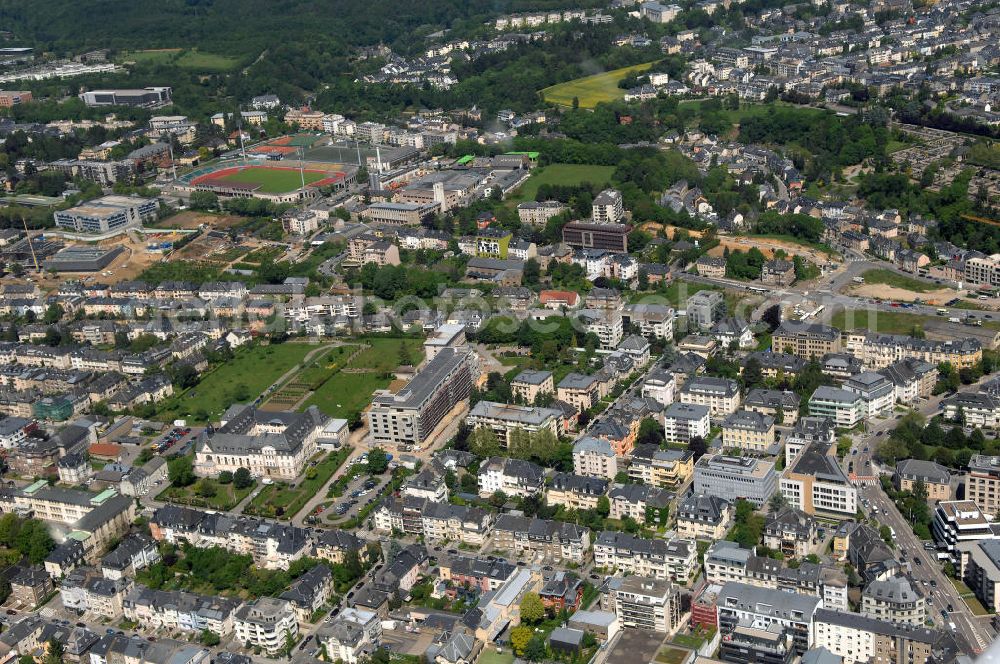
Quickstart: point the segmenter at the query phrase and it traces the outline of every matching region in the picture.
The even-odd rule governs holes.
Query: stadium
[[[178,187],[189,192],[206,191],[214,193],[220,198],[257,198],[276,203],[298,203],[304,198],[316,198],[319,194],[319,188],[329,186],[340,188],[352,184],[356,171],[352,168],[349,173],[342,165],[311,161],[281,160],[281,166],[265,161],[247,159],[222,162],[202,167],[179,178]]]

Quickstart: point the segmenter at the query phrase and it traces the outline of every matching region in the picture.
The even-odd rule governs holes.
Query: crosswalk
[[[877,486],[881,483],[877,476],[859,476],[852,473],[850,476],[851,481],[855,484],[861,486]]]

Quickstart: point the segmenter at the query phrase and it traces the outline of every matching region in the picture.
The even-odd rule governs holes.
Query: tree
[[[382,474],[387,470],[389,461],[384,448],[376,447],[368,451],[368,462],[367,467],[370,474],[375,475]]]
[[[195,191],[189,196],[189,203],[192,209],[201,210],[215,210],[218,206],[218,198],[216,194],[212,192]]]
[[[524,626],[518,626],[511,630],[510,637],[511,646],[515,654],[519,656],[523,656],[529,643],[534,636],[534,632],[531,628]]]
[[[469,437],[469,448],[472,453],[482,458],[496,456],[500,450],[499,442],[496,435],[491,429],[484,427],[477,427]]]
[[[218,478],[219,483],[225,485],[232,483],[234,478],[233,473],[227,470],[225,471],[221,471]]]
[[[694,460],[696,461],[706,454],[708,450],[708,446],[705,440],[699,436],[695,436],[690,439],[688,445],[688,449],[694,453]]]
[[[646,417],[641,421],[636,440],[636,444],[648,444],[659,445],[665,440],[665,436],[662,425],[655,419],[651,417]]]
[[[65,313],[63,307],[57,303],[52,303],[47,309],[44,316],[43,321],[45,324],[50,325],[54,324],[60,321]]]
[[[207,478],[204,478],[197,483],[196,494],[204,498],[213,498],[217,493],[217,488],[215,482]]]
[[[239,490],[248,488],[253,485],[254,481],[251,474],[247,468],[241,467],[233,474],[233,480],[234,488]]]
[[[220,636],[211,630],[206,629],[201,632],[200,641],[204,646],[211,647],[218,646],[221,642]]]
[[[779,491],[772,495],[768,502],[768,508],[770,513],[776,513],[785,507],[789,505],[788,499]]]
[[[525,649],[524,655],[527,660],[535,662],[542,661],[546,656],[546,648],[544,638],[539,634],[535,634],[528,643]]]
[[[529,592],[523,596],[520,606],[520,613],[522,621],[530,625],[539,623],[545,618],[545,607],[539,595],[533,592]]]
[[[193,471],[193,459],[189,456],[178,456],[168,461],[168,476],[172,484],[177,487],[184,487],[189,486],[196,481],[196,477]]]
[[[63,664],[64,646],[59,640],[52,638],[46,644],[46,649],[45,656],[43,660],[43,664]]]
[[[607,518],[610,512],[610,501],[607,495],[601,495],[598,499],[596,509],[597,514],[603,518]]]

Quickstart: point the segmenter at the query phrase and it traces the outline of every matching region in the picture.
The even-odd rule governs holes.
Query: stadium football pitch
[[[271,168],[250,166],[235,172],[212,178],[219,181],[250,185],[260,185],[260,192],[279,194],[293,191],[302,187],[302,178],[298,169],[288,168]],[[315,171],[306,170],[303,175],[306,185],[326,179],[331,174]]]

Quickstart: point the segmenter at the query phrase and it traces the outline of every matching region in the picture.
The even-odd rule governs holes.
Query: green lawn
[[[287,371],[301,362],[307,353],[315,349],[316,345],[300,343],[285,343],[276,345],[260,345],[238,352],[232,360],[221,365],[205,376],[195,387],[162,402],[157,417],[162,421],[171,421],[179,417],[187,418],[195,422],[215,420],[233,403],[253,400]]]
[[[325,382],[303,405],[302,410],[314,404],[325,414],[331,417],[348,419],[356,412],[363,410],[370,402],[374,391],[388,386],[389,380],[376,373],[338,373]]]
[[[510,649],[504,649],[503,653],[497,653],[495,647],[485,647],[478,660],[479,664],[512,664],[514,660],[514,655]]]
[[[315,496],[349,455],[352,448],[345,447],[338,451],[327,455],[316,465],[307,470],[304,478],[297,486],[281,482],[268,485],[257,494],[244,511],[247,514],[269,517],[291,518],[300,511],[311,498]]]
[[[393,371],[400,365],[401,351],[402,346],[407,349],[410,363],[415,365],[422,361],[423,355],[423,340],[418,338],[368,338],[360,341],[370,346],[349,362],[348,366],[352,368],[366,368],[381,372]]]
[[[167,65],[172,64],[184,69],[208,72],[221,72],[231,70],[239,64],[238,59],[222,55],[202,52],[195,49],[186,49],[174,48],[172,49],[155,49],[126,52],[119,58],[119,62],[134,62],[138,65]]]
[[[614,70],[576,79],[548,87],[540,91],[546,102],[568,107],[573,105],[573,98],[577,98],[581,108],[594,108],[598,103],[614,101],[623,97],[625,91],[617,86],[618,82],[635,72],[640,72],[649,69],[654,63],[650,62]]]
[[[662,664],[681,664],[687,659],[690,654],[688,650],[669,646],[664,646],[655,657],[655,662]],[[684,635],[679,635],[674,640],[675,644]]]
[[[847,321],[847,311],[839,310],[832,316],[831,325],[840,329],[845,330],[865,328],[877,332],[892,334],[909,334],[915,326],[922,326],[929,321],[937,320],[936,316],[931,316],[881,311],[872,311],[865,309],[857,309],[850,311],[853,315],[853,323],[849,325]]]
[[[578,185],[584,183],[589,183],[599,186],[604,186],[610,183],[611,176],[615,170],[613,166],[607,166],[580,164],[552,164],[534,170],[528,180],[511,196],[506,199],[512,204],[534,200],[539,187],[544,184],[557,185]]]
[[[699,291],[708,290],[719,290],[718,288],[706,284],[677,279],[670,284],[665,290],[652,292],[631,292],[626,295],[630,304],[641,303],[662,304],[667,303],[675,307],[679,306],[684,307],[687,299]]]
[[[942,286],[902,275],[890,270],[884,269],[873,269],[865,271],[861,276],[864,278],[866,284],[881,284],[920,293],[940,290]]]
[[[214,497],[206,498],[196,495],[197,483],[188,487],[178,487],[170,486],[157,496],[157,500],[174,502],[195,507],[202,507],[227,511],[233,508],[241,501],[254,489],[256,485],[243,489],[237,490],[232,483],[224,485],[216,483],[217,491]]]
[[[318,181],[328,177],[328,174],[314,171],[305,171],[301,173],[296,169],[274,168],[250,166],[235,173],[219,176],[217,180],[249,185],[260,185],[260,191],[267,193],[285,193],[301,188],[303,177],[306,184]]]

